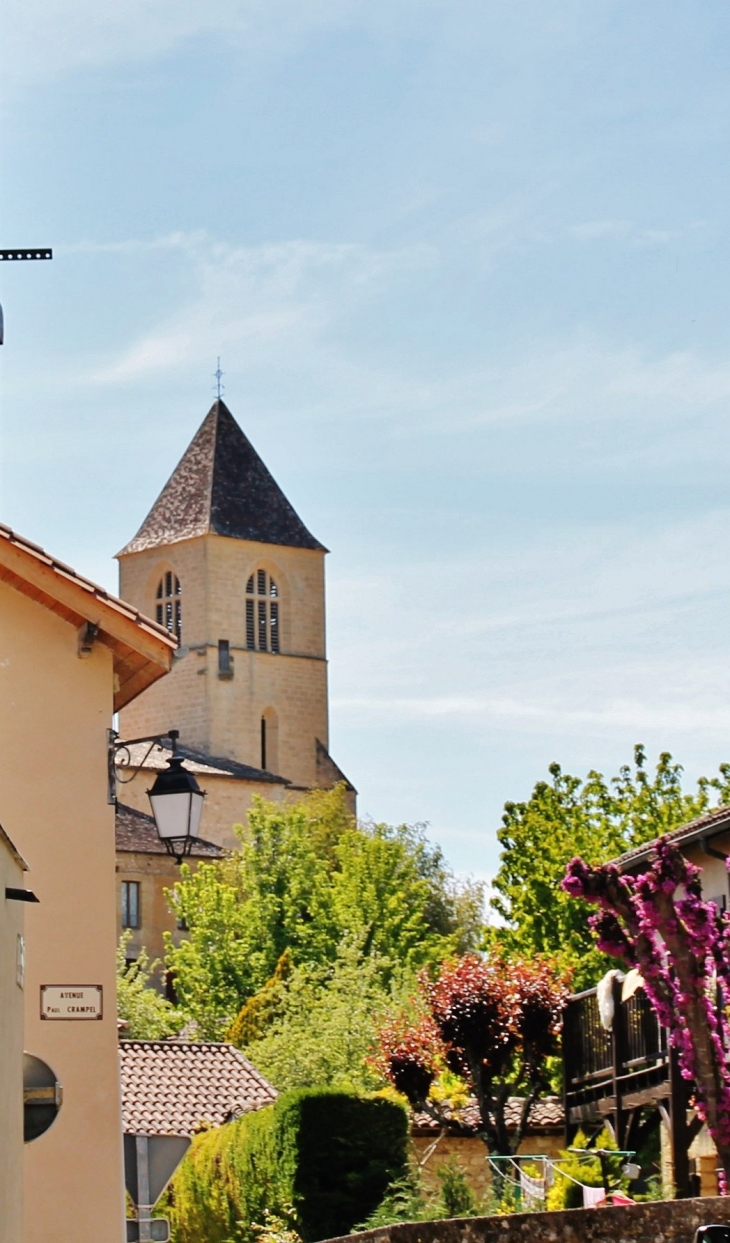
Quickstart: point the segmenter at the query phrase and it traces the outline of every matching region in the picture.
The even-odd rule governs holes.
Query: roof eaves
[[[681,847],[690,845],[707,838],[711,838],[730,831],[730,807],[723,807],[664,835],[675,845]],[[610,862],[621,872],[627,871],[648,859],[654,849],[659,838],[658,837],[625,853]]]
[[[113,710],[117,711],[169,670],[178,642],[165,628],[62,563],[49,556],[43,549],[20,536],[7,526],[0,524],[0,579],[76,627],[89,621],[98,627],[98,640],[112,651],[116,683]]]
[[[22,870],[27,872],[30,868],[7,833],[0,823],[0,841],[2,841],[15,861]]]

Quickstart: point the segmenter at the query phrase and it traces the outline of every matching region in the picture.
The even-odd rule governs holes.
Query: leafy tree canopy
[[[471,953],[443,963],[435,980],[423,971],[419,978],[419,994],[411,998],[407,1013],[386,1022],[379,1031],[379,1063],[395,1089],[405,1096],[414,1109],[427,1113],[447,1131],[471,1136],[471,1128],[431,1094],[439,1069],[444,1064],[474,1093],[480,1116],[480,1134],[492,1153],[511,1154],[518,1150],[532,1108],[540,1093],[548,1089],[548,1059],[556,1055],[567,988],[552,964],[544,960],[506,962],[495,953],[485,958]],[[523,1098],[517,1129],[508,1130],[506,1111],[508,1100],[516,1095]]]
[[[118,1017],[125,1022],[124,1037],[131,1039],[161,1039],[177,1033],[183,1024],[183,1019],[170,1003],[148,982],[159,965],[159,960],[150,961],[147,952],[143,949],[135,962],[127,965],[126,954],[131,933],[127,932],[120,939],[117,949],[117,1007]]]
[[[169,897],[175,911],[188,927],[187,939],[177,948],[168,937],[167,964],[174,972],[180,1006],[206,1038],[220,1038],[246,1001],[262,988],[287,950],[293,966],[322,966],[335,962],[342,942],[350,939],[358,944],[364,957],[375,956],[384,982],[397,970],[410,970],[476,946],[481,934],[481,888],[475,884],[458,885],[438,849],[427,843],[422,827],[358,824],[347,810],[344,788],[308,794],[300,803],[283,807],[257,801],[249,814],[248,825],[238,830],[242,849],[224,860],[200,864],[194,874],[183,866],[181,880]]]
[[[363,953],[363,947],[352,940],[342,943],[333,964],[297,966],[277,981],[277,974],[243,1008],[230,1033],[232,1039],[238,1030],[254,1031],[251,1022],[244,1022],[259,997],[264,1004],[258,1011],[263,1020],[254,1038],[241,1045],[247,1057],[281,1092],[291,1088],[321,1086],[372,1092],[384,1082],[368,1061],[379,1026],[398,992],[394,984],[385,985],[383,965],[376,955]]]
[[[560,888],[567,864],[577,854],[591,864],[602,864],[635,846],[655,838],[707,812],[714,804],[730,802],[730,765],[721,764],[718,777],[700,778],[694,790],[682,790],[682,768],[667,751],[660,754],[654,773],[648,770],[644,746],[635,746],[633,768],[627,764],[610,780],[592,770],[584,780],[565,774],[556,762],[550,766],[551,781],[538,781],[528,801],[507,803],[498,836],[503,850],[490,904],[502,925],[489,928],[486,942],[500,945],[505,953],[520,956],[546,954],[574,970],[573,986],[579,989],[596,983],[611,961],[597,949],[589,928],[587,907]]]

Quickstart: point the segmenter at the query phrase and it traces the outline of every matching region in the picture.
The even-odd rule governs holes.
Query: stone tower
[[[306,528],[223,402],[217,399],[135,537],[119,552],[121,597],[177,634],[181,646],[171,674],[141,695],[122,714],[121,735],[130,738],[178,727],[183,744],[211,757],[220,757],[285,777],[296,788],[330,785],[342,776],[328,755],[328,706],[325,628],[324,548]]]

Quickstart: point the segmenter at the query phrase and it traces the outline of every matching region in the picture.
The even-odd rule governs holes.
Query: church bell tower
[[[166,626],[181,642],[172,672],[136,699],[122,714],[122,736],[133,737],[180,728],[182,743],[212,757],[224,758],[284,777],[297,788],[329,785],[341,775],[328,754],[328,706],[325,620],[324,547],[306,528],[222,400],[218,398],[135,536],[119,554],[121,597]]]

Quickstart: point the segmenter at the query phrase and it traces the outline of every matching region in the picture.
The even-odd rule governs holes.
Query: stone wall
[[[713,1223],[730,1224],[730,1198],[713,1197],[709,1198],[657,1202],[602,1209],[577,1209],[554,1212],[529,1213],[500,1217],[462,1219],[447,1221],[400,1224],[347,1237],[360,1243],[691,1243],[698,1226]]]
[[[461,1167],[472,1190],[478,1199],[483,1199],[491,1187],[490,1168],[487,1159],[487,1150],[482,1140],[478,1138],[445,1135],[440,1138],[432,1136],[416,1135],[411,1138],[412,1152],[421,1168],[426,1190],[436,1190],[440,1186],[437,1171],[445,1162],[453,1160]],[[564,1145],[563,1133],[526,1135],[519,1148],[519,1155],[537,1154],[557,1158]]]

